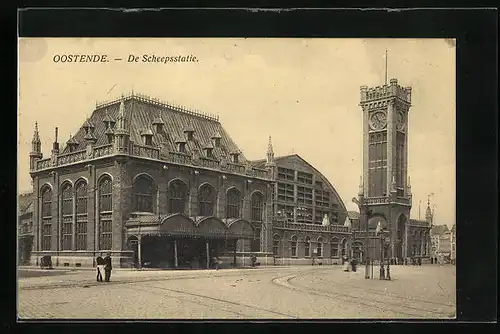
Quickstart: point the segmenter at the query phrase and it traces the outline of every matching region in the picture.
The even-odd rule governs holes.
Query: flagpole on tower
[[[386,49],[385,56],[385,85],[387,85],[387,81],[388,67],[388,53]]]

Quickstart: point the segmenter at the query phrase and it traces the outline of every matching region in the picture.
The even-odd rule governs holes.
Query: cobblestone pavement
[[[114,270],[111,283],[95,283],[94,271],[86,270],[75,271],[61,276],[19,278],[18,313],[20,320],[38,318],[81,319],[270,319],[400,318],[422,318],[449,319],[455,317],[455,266],[424,266],[391,266],[392,281],[378,281],[378,268],[374,268],[374,279],[364,280],[364,267],[356,272],[344,272],[341,266],[328,266],[268,267],[252,269],[174,271],[146,271]]]

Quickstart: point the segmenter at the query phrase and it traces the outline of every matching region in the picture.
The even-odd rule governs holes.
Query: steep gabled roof
[[[213,149],[212,155],[218,159],[230,159],[229,152],[240,151],[236,144],[224,129],[217,119],[208,117],[192,112],[177,110],[173,107],[135,96],[124,97],[125,128],[130,134],[130,140],[142,145],[141,132],[146,129],[153,129],[153,123],[159,116],[165,123],[163,134],[153,131],[153,145],[162,146],[168,151],[177,152],[176,139],[185,137],[184,130],[190,127],[194,130],[193,140],[188,141],[186,147],[186,153],[191,153],[195,148],[202,152],[204,147],[212,142],[212,135],[219,133],[221,137],[220,146]],[[92,114],[89,121],[94,127],[94,133],[97,139],[96,146],[109,144],[105,134],[106,128],[103,120],[108,117],[118,120],[119,109],[121,98],[96,109]],[[85,150],[87,143],[84,138],[86,133],[82,126],[74,137],[79,144],[76,150]],[[239,158],[240,163],[246,163],[246,158],[241,154]]]

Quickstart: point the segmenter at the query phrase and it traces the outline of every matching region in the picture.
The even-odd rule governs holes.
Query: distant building
[[[32,221],[32,256],[28,256],[31,265],[38,265],[42,256],[51,256],[53,266],[93,266],[96,255],[111,251],[115,267],[133,267],[208,268],[213,257],[220,257],[227,266],[245,264],[245,253],[258,253],[260,263],[310,263],[313,258],[328,263],[339,263],[341,256],[347,252],[350,229],[343,225],[348,213],[338,193],[327,178],[297,154],[275,158],[270,139],[266,159],[251,161],[246,158],[215,117],[175,107],[144,95],[132,94],[116,100],[97,105],[91,116],[61,149],[56,133],[50,157],[43,158],[38,130],[36,124],[30,154],[30,173],[33,180]]]
[[[29,265],[31,256],[33,241],[33,193],[26,193],[18,196],[18,265]]]
[[[456,224],[454,224],[451,230],[450,238],[451,240],[451,252],[450,259],[452,264],[455,264],[456,262]]]
[[[431,256],[439,263],[448,263],[451,261],[452,245],[452,234],[447,225],[434,225],[431,231],[431,237],[432,247]]]

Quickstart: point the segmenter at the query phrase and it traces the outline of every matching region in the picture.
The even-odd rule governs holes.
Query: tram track
[[[379,290],[370,288],[366,288],[355,285],[348,283],[343,283],[342,286],[343,287],[360,291],[367,291],[373,294],[392,298],[405,300],[413,302],[418,302],[435,305],[447,307],[455,307],[455,305],[453,304],[427,300],[416,298],[403,297],[390,292],[382,292]],[[338,283],[332,280],[325,279],[326,282]]]
[[[354,295],[338,291],[327,291],[320,289],[310,287],[306,287],[294,285],[291,281],[296,278],[307,275],[311,271],[307,271],[293,275],[288,275],[282,276],[272,279],[273,283],[282,287],[310,295],[311,294],[353,304],[367,306],[373,309],[386,311],[407,316],[410,318],[422,318],[424,314],[434,315],[443,318],[450,318],[451,309],[449,312],[431,310],[420,307],[410,306],[404,303],[397,303],[385,300],[383,301],[370,298],[365,295]],[[408,302],[408,299],[404,297],[399,298],[407,302]],[[391,296],[383,296],[391,298]],[[445,305],[448,307],[451,305]]]
[[[292,319],[298,319],[298,317],[283,313],[251,305],[230,301],[223,299],[184,291],[170,288],[160,287],[154,285],[142,286],[137,285],[141,283],[133,283],[133,287],[129,286],[130,289],[139,290],[152,293],[152,289],[178,294],[179,296],[173,296],[167,294],[167,298],[171,298],[207,307],[211,309],[215,309],[234,314],[244,317],[244,318],[251,317],[248,313],[243,313],[241,309],[247,309],[257,310],[257,311]],[[224,305],[229,305],[233,308],[228,310],[228,307],[224,307]],[[234,310],[235,307],[240,308],[239,312]],[[208,299],[211,303],[205,303]],[[265,316],[260,317],[261,318],[269,318]],[[220,305],[214,305],[214,303],[218,304]]]

